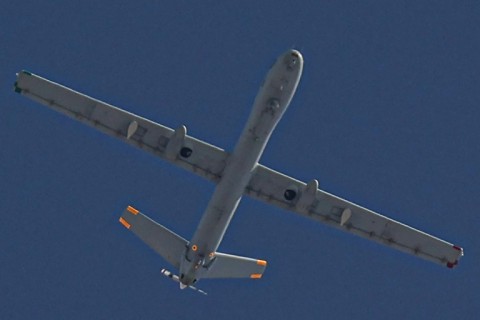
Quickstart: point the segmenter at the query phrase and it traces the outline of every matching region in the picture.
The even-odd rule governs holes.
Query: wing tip
[[[450,262],[450,261],[446,263],[447,268],[452,269],[457,266],[460,258],[464,255],[464,251],[462,247],[455,245],[453,245],[452,248],[457,251],[458,251],[458,259],[454,260],[456,261]]]
[[[21,94],[23,91],[23,89],[18,86],[18,82],[16,81],[14,84],[14,91],[17,93]],[[31,76],[34,74],[29,71],[25,70],[21,70],[20,72],[16,74],[18,79],[19,74],[24,74],[30,76]]]
[[[463,255],[463,248],[459,246],[455,245],[451,246],[454,247],[452,248],[458,251],[460,251],[462,257]]]
[[[18,84],[16,81],[14,84],[14,91],[17,93],[21,94],[23,90],[19,87],[18,88]]]

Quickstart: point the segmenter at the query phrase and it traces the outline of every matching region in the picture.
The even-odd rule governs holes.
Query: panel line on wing
[[[131,145],[158,156],[211,181],[218,182],[224,169],[228,153],[217,147],[189,136],[185,136],[184,143],[189,149],[193,150],[193,154],[187,158],[181,157],[175,157],[168,159],[165,154],[165,150],[174,131],[172,129],[103,102],[31,73],[22,71],[17,74],[17,80],[14,85],[15,91],[57,111],[66,115],[71,118],[97,129],[102,132],[119,139]]]
[[[305,216],[347,232],[364,237],[400,251],[418,256],[430,261],[451,267],[455,266],[463,251],[455,251],[452,244],[425,233],[348,201],[335,196],[319,189],[316,190],[315,199],[307,210],[301,206],[302,193],[307,189],[307,184],[258,164],[250,183],[244,192],[248,195],[279,207]],[[285,190],[294,188],[299,192],[293,199],[285,199]]]

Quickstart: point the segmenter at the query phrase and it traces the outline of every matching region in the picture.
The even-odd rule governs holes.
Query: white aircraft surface
[[[261,165],[259,160],[275,127],[288,107],[300,80],[303,68],[303,58],[299,51],[289,50],[278,58],[268,73],[257,95],[249,119],[232,153],[189,136],[184,125],[174,130],[82,94],[26,71],[19,72],[15,85],[15,91],[72,118],[201,176],[215,183],[216,187],[212,197],[193,236],[189,241],[150,219],[131,206],[127,207],[120,218],[120,223],[135,234],[180,272],[177,276],[164,268],[161,273],[179,283],[181,288],[189,287],[204,293],[192,286],[200,279],[213,278],[261,278],[267,265],[266,261],[216,252],[243,194],[249,196],[390,247],[451,268],[455,267],[463,253],[462,248],[381,215],[319,189],[318,180],[312,180],[305,183]]]

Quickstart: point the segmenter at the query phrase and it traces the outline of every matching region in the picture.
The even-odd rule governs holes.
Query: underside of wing
[[[181,258],[185,251],[188,241],[160,224],[154,221],[131,206],[127,206],[119,220],[119,221],[124,227],[131,231],[158,254],[171,264],[178,269],[180,265]]]
[[[463,249],[459,247],[372,211],[318,189],[318,182],[315,180],[305,183],[270,169],[259,164],[247,188],[246,193],[253,197],[293,212],[303,215],[312,219],[396,249],[451,268],[455,266],[463,253]]]
[[[151,153],[212,181],[217,182],[222,174],[228,154],[223,150],[207,143],[186,135],[186,128],[182,126],[175,130],[159,124],[70,89],[26,71],[18,73],[14,88],[16,92],[85,124],[136,147]]]

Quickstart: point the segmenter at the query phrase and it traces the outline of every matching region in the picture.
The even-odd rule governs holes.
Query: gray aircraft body
[[[179,276],[163,269],[163,274],[180,283],[181,288],[189,287],[196,290],[193,284],[202,278],[261,278],[267,264],[265,260],[255,259],[216,252],[241,199],[244,194],[269,203],[402,251],[453,268],[463,254],[463,249],[328,193],[319,189],[318,180],[305,183],[260,165],[259,160],[274,129],[288,107],[300,80],[303,68],[303,58],[299,51],[289,50],[278,58],[268,73],[255,99],[252,111],[232,154],[188,135],[184,125],[174,130],[82,94],[26,71],[19,72],[15,85],[15,91],[101,131],[171,162],[216,183],[216,187],[212,197],[191,240],[188,241],[165,227],[155,222],[131,206],[127,207],[120,218],[120,223],[135,234],[179,271]]]

